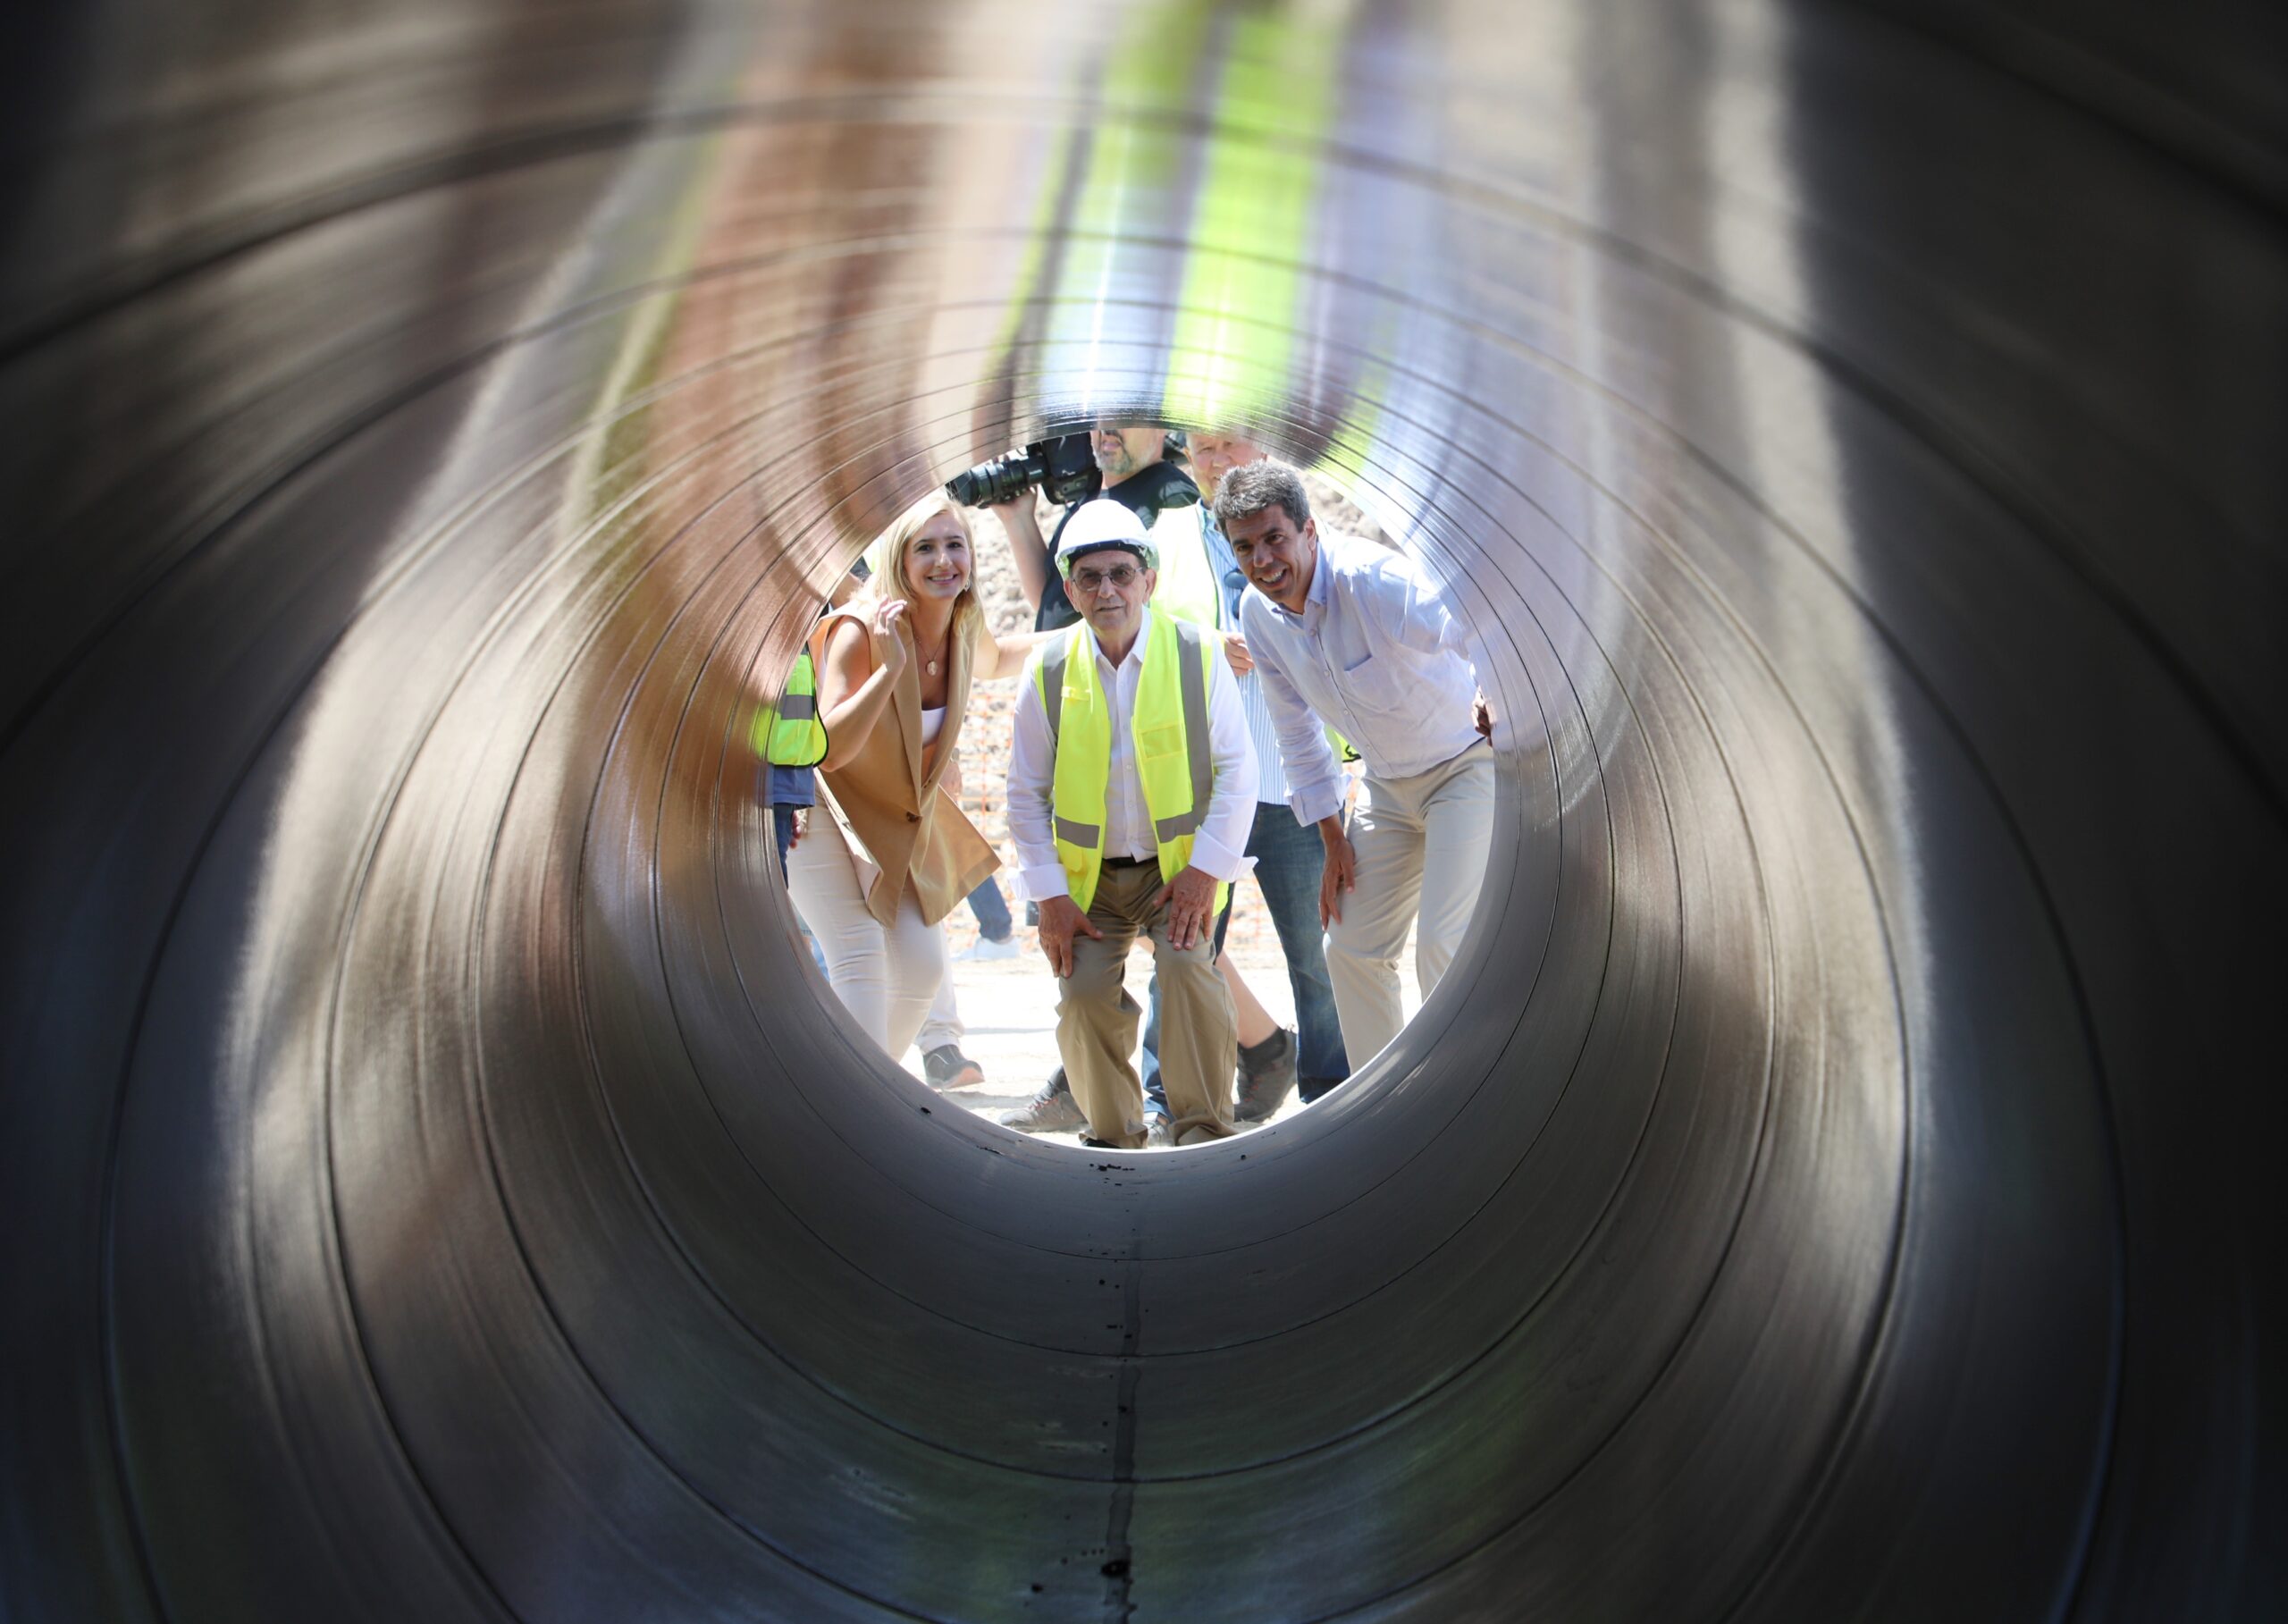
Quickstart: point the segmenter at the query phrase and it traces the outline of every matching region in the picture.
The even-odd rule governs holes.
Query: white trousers
[[[924,1054],[947,1044],[957,1044],[965,1032],[965,1025],[959,1013],[949,956],[936,995],[914,1042]]]
[[[940,929],[923,921],[911,880],[906,883],[893,925],[886,929],[867,911],[853,858],[837,823],[821,805],[807,818],[807,831],[788,855],[787,876],[790,896],[823,954],[832,988],[859,1029],[895,1060],[901,1058],[930,1018],[933,1001],[951,998],[948,959]]]
[[[1397,1036],[1404,1022],[1399,964],[1409,927],[1417,930],[1416,974],[1426,1000],[1455,957],[1484,885],[1493,822],[1495,777],[1492,747],[1482,741],[1445,763],[1411,778],[1363,780],[1348,829],[1355,858],[1355,890],[1340,898],[1341,915],[1325,932],[1325,957],[1346,1052],[1355,1073]]]

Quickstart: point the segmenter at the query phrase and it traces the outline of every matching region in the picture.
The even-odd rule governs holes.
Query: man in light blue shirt
[[[1267,461],[1232,470],[1220,482],[1214,514],[1250,585],[1241,604],[1241,628],[1274,716],[1293,814],[1302,827],[1317,826],[1324,850],[1320,905],[1328,968],[1346,1049],[1355,1067],[1395,1039],[1403,1020],[1397,968],[1409,927],[1417,931],[1417,982],[1426,998],[1456,954],[1482,886],[1493,827],[1494,774],[1488,719],[1468,654],[1466,627],[1450,613],[1436,588],[1404,555],[1350,536],[1320,535],[1294,470]],[[1347,832],[1340,817],[1348,783],[1325,730],[1339,731],[1366,762],[1365,778]]]
[[[1255,675],[1243,635],[1226,641],[1257,757],[1258,803],[1247,849],[1287,965],[1297,1019],[1294,1033],[1274,1032],[1272,1041],[1286,1051],[1274,1061],[1242,1046],[1235,1120],[1243,1124],[1268,1119],[1297,1085],[1306,1104],[1322,1098],[1349,1078],[1350,1067],[1324,954],[1323,920],[1315,913],[1323,854],[1313,829],[1298,824],[1291,813],[1275,723],[1263,685]],[[1224,628],[1236,632],[1247,582],[1211,509],[1221,482],[1232,470],[1263,461],[1266,453],[1241,436],[1214,429],[1192,432],[1189,442],[1195,478],[1206,498],[1196,512],[1209,569],[1221,586]],[[1219,949],[1229,913],[1218,924]]]

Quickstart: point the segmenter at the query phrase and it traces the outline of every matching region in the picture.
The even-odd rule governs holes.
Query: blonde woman
[[[789,891],[825,956],[831,985],[859,1027],[893,1058],[901,1057],[921,1031],[947,968],[939,921],[1000,862],[942,786],[953,765],[972,681],[1020,674],[1037,636],[994,637],[977,601],[971,532],[966,515],[942,495],[934,495],[902,515],[879,543],[871,595],[827,618],[813,635],[820,710],[829,744],[820,770],[824,800],[787,860]]]

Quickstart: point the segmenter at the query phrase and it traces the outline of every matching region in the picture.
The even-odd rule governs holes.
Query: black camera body
[[[1090,433],[1083,432],[1033,442],[1023,449],[979,465],[948,480],[944,487],[949,498],[964,507],[988,507],[1012,501],[1034,488],[1044,489],[1052,503],[1061,506],[1094,498],[1102,490],[1102,477],[1093,457]]]

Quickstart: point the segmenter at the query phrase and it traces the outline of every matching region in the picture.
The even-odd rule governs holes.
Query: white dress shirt
[[[1340,811],[1348,784],[1321,723],[1335,728],[1359,753],[1371,778],[1409,778],[1443,764],[1479,741],[1472,706],[1479,684],[1468,656],[1468,630],[1449,610],[1436,588],[1406,556],[1363,540],[1324,532],[1303,612],[1291,614],[1250,585],[1241,603],[1241,626],[1274,714],[1289,784],[1288,803],[1306,827]]]
[[[1208,715],[1213,780],[1206,817],[1194,837],[1190,863],[1221,880],[1237,880],[1254,866],[1245,854],[1257,803],[1253,749],[1228,665],[1219,655],[1209,661]],[[1026,899],[1035,901],[1069,894],[1051,830],[1055,749],[1039,690],[1039,669],[1042,651],[1037,649],[1023,679],[1014,719],[1008,787],[1008,825],[1019,860],[1018,883]],[[1147,607],[1132,647],[1116,668],[1106,658],[1091,628],[1082,628],[1103,690],[1112,697],[1113,721],[1104,855],[1153,860],[1158,851],[1133,749],[1132,721],[1138,687],[1151,633],[1152,611]]]

